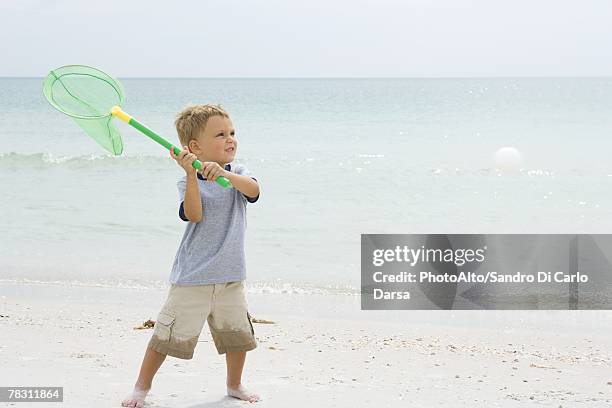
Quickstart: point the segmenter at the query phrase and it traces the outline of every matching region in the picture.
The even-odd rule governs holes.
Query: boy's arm
[[[196,170],[192,165],[192,163],[196,158],[195,154],[189,152],[188,147],[184,145],[184,151],[183,149],[179,155],[174,154],[174,148],[170,148],[170,156],[186,171],[185,192],[181,206],[179,210],[179,215],[183,220],[197,223],[201,221],[203,217],[202,211],[203,212],[199,187]],[[182,195],[182,187],[179,183],[179,190]],[[187,220],[183,218],[183,214]]]
[[[183,205],[184,212],[187,219],[192,222],[200,222],[203,217],[202,204],[197,177],[195,172],[191,173],[188,173],[186,179],[186,187]]]
[[[259,196],[260,192],[259,185],[256,180],[250,177],[251,176],[241,175],[226,171],[224,175],[232,184],[234,188],[246,196],[253,199]]]

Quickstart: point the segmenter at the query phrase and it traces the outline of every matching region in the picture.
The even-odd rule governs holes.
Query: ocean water
[[[248,208],[247,252],[248,280],[263,291],[354,290],[359,286],[360,235],[366,233],[612,233],[612,78],[508,78],[500,79],[122,79],[128,97],[124,109],[175,143],[174,116],[186,103],[219,103],[231,113],[239,142],[237,161],[246,164],[261,183],[261,200]],[[42,79],[0,78],[0,215],[0,280],[45,281],[89,285],[164,285],[185,225],[177,216],[178,199],[175,182],[183,174],[164,149],[120,122],[126,149],[121,157],[108,156],[69,119],[46,104],[41,92]],[[493,153],[502,146],[515,146],[524,156],[524,168],[517,174],[502,174],[494,169]]]

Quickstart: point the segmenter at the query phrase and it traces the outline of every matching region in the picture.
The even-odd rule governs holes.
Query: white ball
[[[495,154],[495,167],[503,171],[513,172],[517,172],[520,170],[522,163],[522,157],[520,152],[516,148],[512,147],[501,147]]]

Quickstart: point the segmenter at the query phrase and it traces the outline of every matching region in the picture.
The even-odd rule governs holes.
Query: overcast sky
[[[109,0],[93,2],[81,0],[0,0],[0,76],[44,76],[52,68],[68,64],[86,64],[96,66],[118,77],[459,77],[468,76],[612,76],[612,0],[348,0],[247,0],[199,1]]]

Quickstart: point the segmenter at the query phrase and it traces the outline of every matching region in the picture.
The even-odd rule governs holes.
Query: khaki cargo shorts
[[[191,359],[205,321],[207,321],[216,347],[219,354],[229,352],[246,351],[253,350],[257,345],[245,295],[245,289],[242,281],[224,283],[190,286],[182,286],[172,285],[165,304],[159,314],[148,346],[160,353],[183,359]]]

